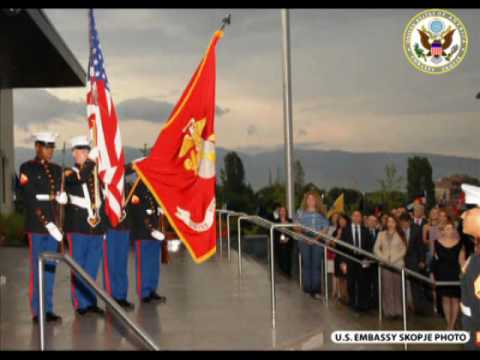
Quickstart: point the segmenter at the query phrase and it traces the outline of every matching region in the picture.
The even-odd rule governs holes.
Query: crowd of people
[[[352,212],[350,216],[336,211],[328,216],[321,197],[314,191],[308,191],[304,196],[300,207],[294,216],[289,215],[285,206],[279,205],[275,211],[275,221],[286,223],[293,222],[303,225],[294,230],[308,236],[308,241],[295,241],[285,234],[277,233],[275,241],[279,268],[285,275],[291,276],[293,252],[296,245],[301,256],[301,271],[303,291],[318,300],[323,299],[323,269],[332,274],[331,296],[337,301],[342,302],[358,312],[365,312],[379,307],[379,291],[381,291],[382,310],[385,317],[394,319],[402,317],[402,282],[400,269],[405,268],[432,280],[434,284],[441,282],[458,282],[461,269],[469,255],[474,251],[474,239],[462,231],[462,219],[446,208],[433,207],[427,212],[424,204],[416,202],[410,206],[396,208],[387,213],[377,211],[373,214],[364,213],[359,209]],[[455,330],[460,306],[460,286],[451,284],[433,286],[420,278],[407,273],[406,296],[408,309],[420,316],[440,316],[445,318],[447,330]],[[324,246],[317,246],[316,241],[328,246],[333,250],[325,250]],[[381,260],[380,279],[379,272],[377,259]],[[367,253],[374,255],[376,259],[371,257]],[[324,267],[325,257],[328,263]]]

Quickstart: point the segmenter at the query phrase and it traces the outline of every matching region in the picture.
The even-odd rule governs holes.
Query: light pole
[[[281,12],[282,18],[283,40],[283,102],[284,124],[284,135],[285,157],[286,190],[286,196],[288,213],[293,217],[294,211],[294,194],[293,171],[293,136],[292,113],[291,77],[290,54],[290,39],[289,16],[289,9],[282,9]]]

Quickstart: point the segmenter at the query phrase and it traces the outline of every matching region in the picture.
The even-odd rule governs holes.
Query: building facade
[[[13,103],[14,89],[23,88],[78,87],[85,85],[86,73],[51,23],[43,11],[39,9],[0,9],[0,213],[10,213],[13,209],[15,176],[14,112]]]

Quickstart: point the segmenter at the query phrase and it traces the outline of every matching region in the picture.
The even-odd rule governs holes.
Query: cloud
[[[139,98],[130,99],[120,102],[117,106],[117,111],[120,119],[124,121],[135,120],[143,120],[154,123],[166,121],[173,108],[173,104],[162,100],[159,101],[141,97]]]
[[[48,124],[57,123],[61,120],[73,120],[77,121],[80,117],[84,117],[86,113],[86,107],[85,102],[80,100],[76,101],[61,99],[46,90],[16,90],[14,98],[15,124],[21,128],[25,129],[34,124]],[[144,97],[139,97],[125,100],[118,103],[116,107],[120,121],[144,121],[152,123],[164,122],[169,116],[175,104],[162,100],[156,100]],[[230,112],[230,109],[216,106],[216,115],[220,117]]]
[[[155,123],[166,121],[170,115],[174,107],[173,103],[161,100],[156,100],[142,97],[140,98],[134,98],[123,101],[118,104],[117,109],[120,119],[126,121],[131,121],[140,120]],[[216,115],[220,117],[230,112],[230,109],[217,106],[216,109]]]
[[[85,115],[86,110],[85,105],[81,100],[77,101],[63,100],[53,95],[45,90],[16,90],[14,94],[14,110],[15,124],[22,128],[27,128],[29,125],[43,123],[54,122],[60,119],[76,118]]]

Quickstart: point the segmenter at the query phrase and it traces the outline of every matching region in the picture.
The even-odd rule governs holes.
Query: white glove
[[[161,207],[157,207],[157,216],[159,216],[163,214],[164,213],[162,208]]]
[[[152,215],[154,211],[151,209],[146,209],[146,213],[149,215]]]
[[[45,226],[50,234],[57,242],[61,242],[63,239],[63,235],[56,225],[54,223],[50,222]]]
[[[93,147],[90,151],[88,155],[88,158],[93,161],[95,162],[97,159],[99,155],[99,152],[98,147]]]
[[[161,241],[163,241],[165,238],[164,234],[158,230],[154,230],[151,232],[151,236],[155,239]]]
[[[68,198],[66,192],[58,192],[55,198],[55,199],[59,204],[63,205],[67,204],[68,200]]]

